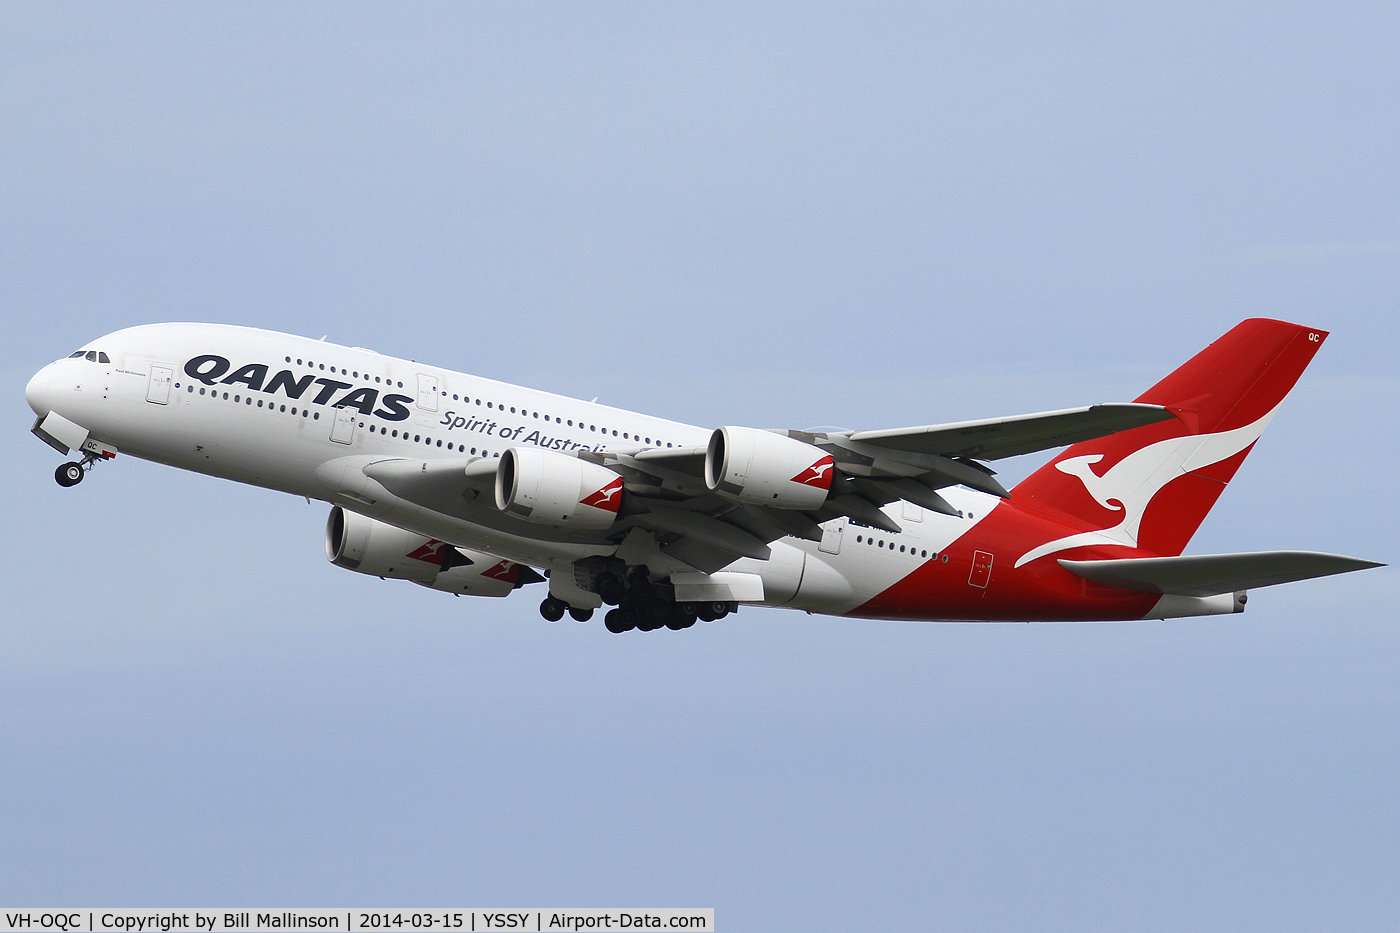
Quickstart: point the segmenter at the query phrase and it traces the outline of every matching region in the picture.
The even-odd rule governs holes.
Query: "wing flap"
[[[1105,403],[1079,408],[948,424],[854,432],[847,437],[853,441],[906,452],[994,460],[1067,445],[1170,419],[1177,416],[1161,406],[1139,403]]]
[[[1104,560],[1058,560],[1059,564],[1077,575],[1104,585],[1167,595],[1204,597],[1382,566],[1376,562],[1327,553],[1302,551],[1269,551],[1226,554]]]

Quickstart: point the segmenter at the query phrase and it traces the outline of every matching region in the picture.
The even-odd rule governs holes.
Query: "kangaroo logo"
[[[1090,466],[1103,460],[1102,454],[1072,457],[1055,464],[1056,469],[1080,480],[1088,494],[1103,508],[1124,514],[1117,525],[1099,530],[1075,534],[1049,541],[1026,552],[1014,563],[1016,568],[1043,556],[1076,547],[1095,544],[1137,547],[1143,515],[1156,494],[1171,481],[1185,474],[1222,461],[1243,451],[1256,441],[1274,415],[1275,408],[1253,423],[1225,432],[1172,438],[1146,446],[1128,455],[1101,475],[1094,473]]]
[[[623,478],[619,477],[600,489],[581,500],[580,504],[612,512],[617,512],[620,506],[620,496],[623,486]]]
[[[834,465],[833,457],[827,456],[810,466],[805,470],[790,480],[792,482],[816,487],[829,490],[831,483],[831,476]]]
[[[433,564],[441,564],[445,543],[436,539],[431,539],[407,554],[406,557]]]
[[[481,572],[482,576],[510,583],[515,583],[519,575],[519,564],[504,560]]]

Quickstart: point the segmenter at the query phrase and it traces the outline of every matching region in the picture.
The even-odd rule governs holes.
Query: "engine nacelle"
[[[502,454],[496,476],[495,499],[500,510],[521,519],[550,526],[597,530],[608,528],[615,521],[621,504],[623,481],[617,473],[591,462],[535,447],[512,447]]]
[[[357,572],[386,578],[406,579],[434,589],[463,594],[500,597],[508,595],[518,586],[543,579],[529,567],[475,550],[458,547],[334,506],[328,518],[325,541],[327,558],[337,566]]]
[[[833,458],[819,448],[780,434],[749,428],[725,426],[713,431],[707,450],[704,474],[708,488],[734,501],[786,509],[810,510],[820,507],[827,498],[832,483],[834,468]]]

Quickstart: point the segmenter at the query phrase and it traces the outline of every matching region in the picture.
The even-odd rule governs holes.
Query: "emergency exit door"
[[[359,414],[357,409],[342,407],[333,409],[335,413],[333,426],[330,438],[333,442],[349,445],[352,441],[357,418]]]
[[[970,586],[984,589],[988,587],[993,561],[993,554],[985,551],[975,550],[973,554],[972,566],[968,582]]]
[[[847,518],[843,516],[824,525],[822,529],[823,534],[819,546],[819,551],[831,554],[839,554],[847,524]]]
[[[436,376],[419,373],[418,378],[418,389],[417,404],[420,409],[432,412],[438,410],[440,387]]]
[[[146,401],[162,405],[168,404],[174,371],[168,367],[152,365],[150,372]]]

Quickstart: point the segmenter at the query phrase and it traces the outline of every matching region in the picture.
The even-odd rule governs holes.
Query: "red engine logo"
[[[580,504],[616,513],[620,506],[620,496],[623,486],[623,479],[619,477],[607,485],[581,500]]]
[[[435,539],[431,539],[419,547],[408,553],[406,557],[437,565],[441,565],[445,543]]]
[[[810,466],[801,473],[791,479],[792,482],[824,489],[830,489],[834,464],[833,457],[827,456]]]
[[[514,584],[518,577],[520,565],[506,560],[502,560],[488,569],[483,571],[482,576]]]

